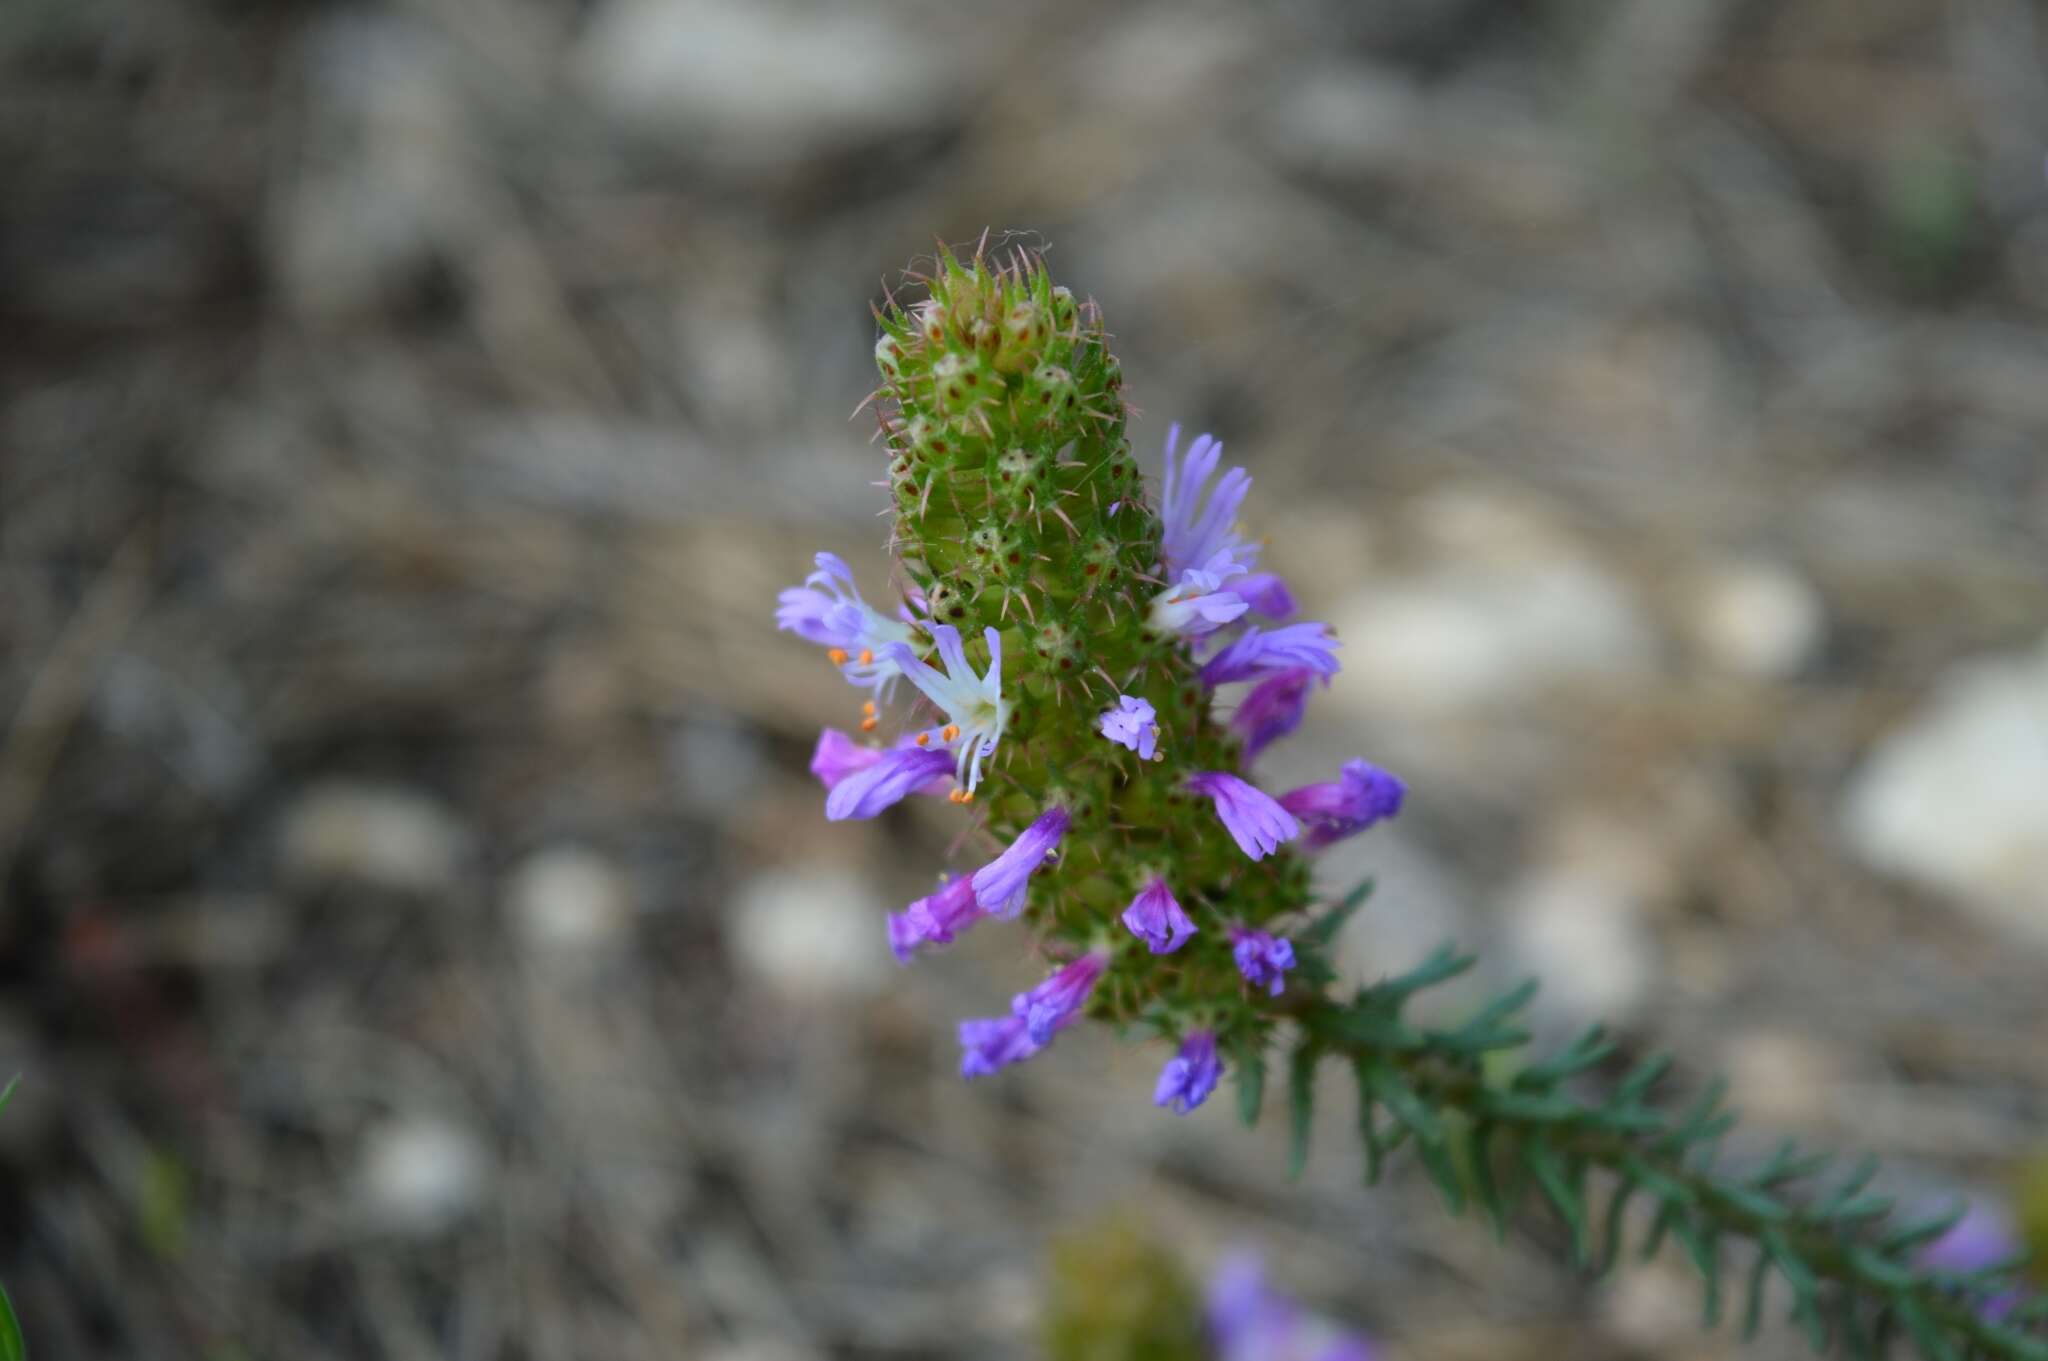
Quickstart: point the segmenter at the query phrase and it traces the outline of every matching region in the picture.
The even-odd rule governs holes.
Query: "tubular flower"
[[[909,621],[889,618],[868,606],[861,596],[848,566],[834,554],[822,551],[815,556],[816,569],[805,578],[804,585],[783,590],[778,597],[777,626],[828,649],[830,657],[850,683],[887,692],[901,669],[887,654],[892,646],[906,646],[916,638],[916,631]]]
[[[1197,930],[1162,878],[1153,877],[1136,896],[1119,919],[1133,934],[1146,942],[1152,954],[1169,954],[1179,949]]]
[[[1043,1047],[1029,1039],[1023,1018],[1011,1016],[998,1018],[980,1018],[961,1021],[958,1026],[958,1035],[963,1051],[960,1069],[962,1077],[970,1079],[991,1074],[1003,1067],[1030,1058]]]
[[[1163,454],[1165,471],[1160,511],[1163,527],[1164,564],[1170,581],[1192,568],[1216,573],[1219,556],[1230,565],[1226,575],[1249,571],[1256,563],[1259,547],[1238,538],[1233,531],[1237,516],[1252,480],[1242,467],[1229,468],[1211,492],[1208,486],[1222,455],[1223,445],[1207,434],[1199,435],[1188,448],[1184,459],[1176,456],[1180,425],[1170,425]]]
[[[1249,604],[1252,611],[1269,619],[1282,620],[1296,612],[1296,603],[1284,579],[1273,572],[1250,574],[1235,582],[1231,589]]]
[[[1304,717],[1309,689],[1316,677],[1314,672],[1304,668],[1293,668],[1271,675],[1254,687],[1239,704],[1230,721],[1230,726],[1243,739],[1243,760],[1248,764],[1270,743],[1295,731]]]
[[[1191,1032],[1183,1041],[1176,1055],[1164,1065],[1155,1089],[1154,1106],[1170,1107],[1178,1114],[1185,1115],[1201,1105],[1215,1088],[1221,1075],[1214,1031],[1204,1029]]]
[[[862,744],[843,731],[828,728],[821,731],[808,769],[830,792],[847,778],[873,766],[888,754],[884,748]],[[943,794],[951,783],[947,774],[943,773],[916,791],[921,794]],[[907,738],[897,744],[898,749],[915,745]]]
[[[874,760],[863,767],[840,777],[830,787],[825,808],[827,820],[870,819],[910,794],[928,788],[934,781],[943,782],[955,763],[948,752],[905,745],[877,752]]]
[[[1211,1278],[1207,1290],[1207,1319],[1218,1361],[1375,1361],[1376,1352],[1365,1339],[1342,1331],[1267,1285],[1260,1259],[1246,1251],[1228,1257]]]
[[[1225,771],[1201,772],[1187,780],[1187,789],[1212,799],[1217,816],[1245,855],[1255,862],[1274,852],[1280,844],[1291,840],[1299,834],[1300,826],[1293,816],[1275,800],[1242,779]]]
[[[993,626],[983,630],[990,657],[987,673],[977,677],[966,659],[958,629],[941,623],[930,628],[946,670],[942,673],[917,658],[905,644],[894,644],[885,650],[887,658],[950,720],[941,731],[943,742],[956,748],[956,779],[969,794],[979,785],[982,760],[995,751],[1009,719],[1009,704],[1001,692],[1001,637]]]
[[[970,879],[962,876],[950,878],[933,894],[913,902],[902,912],[890,915],[887,924],[889,945],[899,961],[906,963],[921,946],[950,943],[962,932],[987,915],[975,899]]]
[[[1397,777],[1359,758],[1344,763],[1337,781],[1306,785],[1281,795],[1279,803],[1307,825],[1302,845],[1309,849],[1317,849],[1354,834],[1399,812],[1406,792],[1405,784]]]
[[[1291,941],[1263,931],[1239,927],[1232,929],[1233,957],[1240,973],[1253,987],[1265,986],[1271,996],[1279,996],[1284,989],[1284,973],[1295,966],[1296,960]]]
[[[1147,620],[1154,633],[1185,638],[1203,637],[1238,619],[1250,609],[1249,604],[1233,591],[1217,589],[1213,574],[1189,570],[1180,580],[1153,598]]]
[[[1135,752],[1144,760],[1154,760],[1159,729],[1154,708],[1147,700],[1120,694],[1117,706],[1103,711],[1098,720],[1099,731],[1110,740]]]
[[[1244,680],[1285,669],[1305,669],[1322,676],[1334,675],[1340,668],[1333,651],[1337,644],[1325,623],[1308,622],[1265,631],[1255,625],[1204,664],[1200,678],[1209,686]]]
[[[1049,1042],[1054,1034],[1077,1019],[1089,996],[1108,963],[1108,956],[1100,951],[1090,951],[1060,968],[1033,989],[1012,999],[1012,1015],[1024,1019],[1027,1035],[1034,1045],[1042,1046]]]
[[[976,901],[985,912],[1006,919],[1015,917],[1023,909],[1029,878],[1057,846],[1072,820],[1064,808],[1055,806],[1046,810],[995,859],[976,871],[971,880]]]

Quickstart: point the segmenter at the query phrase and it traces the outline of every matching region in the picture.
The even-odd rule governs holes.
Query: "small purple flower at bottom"
[[[2025,1246],[2007,1215],[1997,1206],[1973,1201],[1964,1214],[1945,1234],[1923,1247],[1914,1261],[1919,1269],[1963,1274],[1985,1268],[2017,1256]],[[1982,1301],[1981,1312],[1985,1319],[1995,1321],[2009,1313],[2023,1297],[2022,1290],[2003,1291]]]
[[[1263,1266],[1255,1255],[1244,1251],[1227,1258],[1212,1275],[1208,1286],[1207,1310],[1209,1329],[1217,1347],[1218,1361],[1374,1361],[1375,1351],[1366,1341],[1305,1310],[1265,1284]]]
[[[1107,955],[1098,951],[1092,951],[1063,966],[1030,991],[1013,998],[1012,1015],[1024,1020],[1027,1035],[1034,1045],[1042,1046],[1049,1042],[1054,1034],[1077,1018],[1108,962]]]
[[[1147,700],[1120,694],[1117,707],[1103,711],[1099,719],[1099,730],[1108,739],[1137,753],[1142,759],[1151,760],[1155,756],[1158,731],[1155,709]]]
[[[1299,834],[1299,823],[1278,802],[1237,776],[1224,772],[1202,772],[1188,778],[1187,789],[1212,799],[1217,815],[1242,851],[1253,861],[1259,860]]]
[[[1335,675],[1341,667],[1333,653],[1337,644],[1326,623],[1306,622],[1268,630],[1250,626],[1240,637],[1205,663],[1200,674],[1202,682],[1212,687],[1229,682],[1246,680],[1278,670],[1304,668],[1324,676]]]
[[[1023,1018],[1013,1017],[968,1019],[958,1023],[958,1035],[963,1051],[960,1069],[961,1076],[968,1079],[991,1074],[1003,1067],[1030,1058],[1043,1047],[1029,1039]]]
[[[889,943],[899,961],[908,962],[915,951],[924,945],[950,943],[963,931],[987,915],[976,901],[969,877],[950,878],[937,892],[913,902],[902,912],[890,915],[887,924]]]
[[[956,764],[950,752],[905,745],[881,751],[862,768],[841,774],[830,785],[825,807],[827,820],[870,819],[909,795],[945,779]],[[813,768],[818,766],[818,757],[814,757]],[[821,737],[820,752],[825,744]]]
[[[1305,668],[1293,668],[1275,674],[1260,682],[1240,702],[1230,720],[1230,726],[1241,735],[1243,742],[1243,760],[1248,765],[1266,745],[1295,731],[1303,719],[1309,690],[1316,677],[1315,673]]]
[[[1133,934],[1145,941],[1152,954],[1168,954],[1177,950],[1198,930],[1177,902],[1163,878],[1154,877],[1136,895],[1120,919]]]
[[[1296,965],[1296,957],[1290,941],[1262,931],[1238,927],[1232,928],[1233,956],[1240,973],[1252,986],[1265,986],[1271,996],[1278,996],[1285,989],[1284,973]]]
[[[1046,810],[998,856],[973,874],[972,883],[977,902],[990,914],[1007,919],[1016,916],[1023,908],[1025,891],[1032,875],[1050,852],[1056,848],[1072,819],[1065,809],[1056,806]]]
[[[1202,1104],[1216,1087],[1221,1073],[1221,1065],[1217,1057],[1215,1032],[1208,1030],[1198,1030],[1190,1033],[1183,1041],[1177,1054],[1165,1064],[1155,1089],[1154,1106],[1170,1107],[1178,1114],[1185,1115]]]
[[[1365,761],[1356,758],[1343,764],[1339,780],[1303,786],[1280,796],[1279,803],[1305,823],[1304,847],[1311,849],[1324,847],[1399,813],[1407,788],[1399,778]]]
[[[1233,582],[1230,589],[1249,604],[1252,611],[1267,618],[1277,620],[1284,619],[1296,612],[1296,603],[1283,578],[1273,573],[1262,572],[1251,574]]]

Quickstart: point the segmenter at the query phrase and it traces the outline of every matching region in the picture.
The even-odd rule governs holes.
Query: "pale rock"
[[[1958,664],[1940,679],[1932,696],[1898,729],[1881,740],[1853,776],[1842,803],[1842,824],[1852,849],[1870,866],[1934,891],[2015,938],[2048,948],[2048,643],[2030,655],[1997,657]]]
[[[1430,565],[1408,574],[1377,579],[1352,594],[1332,615],[1343,646],[1344,669],[1333,685],[1333,696],[1366,712],[1439,712],[1508,701],[1551,687],[1638,678],[1652,668],[1658,651],[1655,634],[1629,588],[1558,529],[1518,506],[1489,497],[1443,496],[1418,508],[1417,525],[1431,541]]]
[[[360,1158],[359,1182],[364,1210],[379,1227],[403,1234],[428,1235],[445,1229],[479,1206],[484,1197],[490,1173],[489,1154],[471,1130],[436,1115],[405,1115],[371,1128],[364,1138]]]
[[[302,793],[286,814],[280,839],[283,871],[298,881],[353,880],[400,891],[424,894],[446,891],[454,885],[463,856],[464,836],[452,814],[440,803],[417,792],[398,786],[341,779],[321,783]]]
[[[1537,869],[1507,890],[1503,909],[1506,943],[1519,972],[1536,975],[1543,985],[1532,1010],[1537,1016],[1576,1026],[1598,1020],[1623,1025],[1640,1016],[1662,974],[1657,944],[1643,919],[1642,907],[1623,886],[1592,873],[1566,868]]]
[[[611,861],[583,847],[556,847],[532,855],[514,871],[506,888],[505,905],[520,940],[532,956],[543,959],[586,959],[614,950],[622,943],[631,912],[631,889]]]
[[[457,250],[477,229],[472,167],[476,159],[447,45],[408,20],[348,13],[313,26],[302,51],[308,105],[302,123],[306,143],[291,160],[295,169],[273,219],[270,254],[286,293],[303,314],[328,317],[357,312],[412,278],[426,264]]]
[[[861,877],[846,871],[824,867],[772,870],[757,875],[740,887],[733,904],[727,937],[737,964],[758,981],[796,1001],[817,998],[860,999],[877,993],[895,966],[886,948],[885,906]]]
[[[1794,675],[1812,660],[1825,635],[1825,612],[1819,595],[1806,579],[1782,563],[1756,559],[1718,563],[1699,574],[1690,590],[1688,622],[1694,644],[1707,661],[1725,673],[1748,678],[1771,679]]]
[[[1657,1261],[1617,1273],[1600,1298],[1600,1312],[1608,1330],[1618,1339],[1649,1354],[1665,1355],[1676,1345],[1691,1341],[1699,1329],[1699,1283],[1683,1269]]]
[[[959,73],[921,29],[874,12],[765,0],[606,0],[591,22],[576,58],[579,83],[592,101],[618,119],[733,170],[785,170],[818,155],[920,128],[942,115]]]

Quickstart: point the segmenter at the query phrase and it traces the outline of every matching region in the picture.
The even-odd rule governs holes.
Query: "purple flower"
[[[882,691],[889,688],[901,669],[889,653],[890,647],[908,645],[917,635],[909,621],[888,618],[867,605],[861,597],[849,568],[835,555],[823,551],[815,556],[816,570],[806,577],[804,585],[779,592],[776,626],[830,650],[831,658],[850,682]]]
[[[1167,579],[1176,581],[1188,568],[1212,569],[1219,556],[1240,573],[1255,565],[1258,547],[1237,538],[1234,529],[1237,516],[1252,480],[1242,467],[1229,469],[1210,493],[1208,484],[1221,458],[1223,445],[1206,434],[1197,437],[1182,460],[1175,455],[1181,427],[1177,423],[1169,427],[1164,453],[1165,472],[1160,512],[1164,527],[1163,548]]]
[[[1162,1107],[1171,1106],[1175,1113],[1184,1115],[1201,1105],[1215,1088],[1221,1075],[1221,1065],[1217,1057],[1215,1033],[1209,1030],[1195,1030],[1184,1039],[1177,1054],[1164,1065],[1155,1089],[1154,1104]]]
[[[1070,816],[1064,808],[1055,806],[1046,810],[996,858],[976,871],[971,880],[977,902],[989,914],[1004,918],[1015,917],[1023,909],[1025,890],[1032,874],[1058,844],[1070,823]]]
[[[876,752],[873,760],[831,779],[825,809],[827,820],[870,819],[908,795],[930,786],[934,781],[943,783],[955,765],[952,755],[944,750],[905,745]],[[817,768],[819,758],[814,755],[813,768]],[[821,737],[820,753],[825,744]]]
[[[1284,989],[1284,973],[1296,965],[1295,955],[1290,940],[1261,931],[1239,927],[1232,928],[1233,956],[1240,973],[1253,986],[1265,986],[1271,996],[1279,996]]]
[[[910,903],[903,912],[890,915],[887,923],[889,944],[899,961],[908,962],[915,951],[925,945],[950,943],[962,932],[988,914],[975,901],[970,878],[956,877],[947,880],[935,893]]]
[[[1914,1261],[1919,1269],[1962,1274],[1989,1267],[2017,1256],[2025,1246],[2005,1212],[1998,1206],[1972,1201],[1965,1213],[1947,1232],[1924,1247]],[[1984,1300],[1981,1307],[1984,1318],[1995,1321],[2011,1311],[2024,1296],[2020,1290],[2005,1291]]]
[[[1274,573],[1253,573],[1235,582],[1231,589],[1248,603],[1254,612],[1271,619],[1284,619],[1295,613],[1297,606],[1283,578]]]
[[[1107,954],[1092,950],[1060,968],[1031,990],[1012,999],[1012,1015],[1025,1021],[1027,1035],[1033,1044],[1041,1047],[1050,1041],[1053,1035],[1076,1019],[1108,962]]]
[[[1154,759],[1159,730],[1154,707],[1144,699],[1120,694],[1117,707],[1103,711],[1099,719],[1099,729],[1105,737],[1135,752],[1144,760]]]
[[[1202,667],[1201,680],[1209,686],[1249,679],[1279,670],[1303,668],[1322,676],[1333,675],[1341,668],[1332,651],[1337,644],[1325,623],[1307,622],[1266,631],[1254,626],[1212,658]]]
[[[1239,704],[1229,723],[1243,738],[1243,759],[1248,765],[1266,745],[1296,730],[1304,716],[1309,688],[1316,677],[1314,672],[1305,668],[1294,668],[1273,674],[1253,688]]]
[[[1203,772],[1190,777],[1186,785],[1190,791],[1212,798],[1217,815],[1242,851],[1253,861],[1259,860],[1299,834],[1300,828],[1294,817],[1274,799],[1236,776],[1225,772]]]
[[[1151,954],[1167,954],[1178,950],[1197,930],[1172,894],[1163,878],[1154,877],[1137,894],[1121,917],[1121,921],[1135,935],[1146,942]]]
[[[1309,784],[1283,794],[1278,802],[1307,826],[1304,846],[1313,850],[1354,834],[1399,812],[1406,792],[1405,784],[1397,777],[1365,761],[1356,759],[1344,763],[1338,781]]]
[[[1344,1332],[1326,1320],[1308,1312],[1265,1284],[1263,1267],[1255,1254],[1240,1252],[1226,1258],[1209,1280],[1207,1306],[1209,1329],[1217,1345],[1217,1361],[1374,1361],[1375,1352],[1364,1339]]]
[[[1030,1040],[1021,1016],[962,1020],[958,1025],[958,1036],[963,1049],[960,1071],[963,1078],[969,1079],[990,1074],[1007,1065],[1025,1060],[1037,1053],[1043,1046]]]
[[[951,625],[939,624],[930,630],[946,670],[942,673],[917,658],[905,644],[892,644],[882,649],[887,659],[948,717],[948,724],[938,732],[942,741],[957,748],[956,779],[970,793],[978,786],[982,760],[996,749],[1007,723],[1010,708],[1001,691],[1001,637],[994,627],[983,630],[990,658],[987,673],[977,677],[966,659],[959,631]]]
[[[1236,591],[1221,589],[1222,575],[1190,569],[1182,573],[1179,580],[1153,598],[1147,624],[1154,632],[1186,638],[1198,638],[1212,633],[1243,615],[1252,607]]]

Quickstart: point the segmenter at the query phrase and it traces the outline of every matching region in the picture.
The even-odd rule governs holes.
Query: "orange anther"
[[[975,793],[972,789],[963,791],[960,801],[963,804],[971,803],[975,797]]]
[[[948,796],[949,802],[956,803],[961,803],[963,792],[960,788],[956,787],[949,791]]]
[[[873,700],[863,701],[862,708],[863,713],[872,717],[876,712],[876,705]]]
[[[859,655],[859,659],[862,665],[868,665],[872,663],[874,659],[874,655],[871,649],[864,648]]]
[[[943,729],[941,735],[944,741],[949,743],[956,740],[960,734],[960,728],[954,724],[948,724]]]
[[[920,732],[915,739],[915,744],[920,747],[924,747],[928,746],[930,739],[930,734],[927,732]]]
[[[835,665],[843,665],[849,660],[849,655],[844,649],[834,648],[828,650],[827,655],[831,663]]]
[[[878,720],[873,717],[867,717],[862,719],[860,726],[861,731],[866,732],[873,732],[878,726]]]

